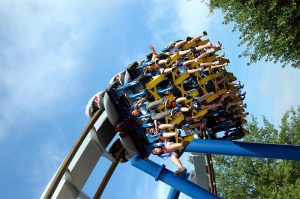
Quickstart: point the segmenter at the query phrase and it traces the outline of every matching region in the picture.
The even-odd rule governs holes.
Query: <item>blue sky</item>
[[[2,0],[0,4],[0,166],[0,188],[1,198],[38,198],[48,182],[74,143],[81,131],[89,121],[84,114],[84,109],[89,98],[95,93],[105,88],[110,78],[134,60],[141,60],[148,53],[147,44],[153,44],[157,50],[161,50],[170,41],[196,35],[204,30],[208,31],[208,38],[214,42],[221,41],[227,56],[232,61],[227,69],[233,72],[245,85],[247,110],[260,119],[263,114],[272,122],[278,125],[284,112],[289,108],[300,104],[300,94],[297,87],[300,82],[300,71],[288,67],[283,69],[278,65],[261,61],[250,66],[246,65],[247,59],[238,59],[238,55],[243,49],[237,47],[239,33],[231,33],[232,25],[222,25],[222,15],[219,11],[210,16],[206,6],[199,0],[187,1],[183,0],[169,1],[163,0],[145,1],[130,0],[124,1],[119,0],[111,1],[102,0],[70,1],[46,0],[42,2],[30,0],[19,1],[15,0]],[[168,187],[132,167],[129,163],[118,167],[102,198],[165,198],[164,194],[168,192]],[[101,158],[84,190],[92,196],[99,183],[104,170],[109,163]],[[169,169],[175,168],[167,160]]]

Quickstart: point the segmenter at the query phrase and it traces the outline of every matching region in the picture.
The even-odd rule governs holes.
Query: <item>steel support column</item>
[[[186,148],[185,152],[194,152],[212,154],[232,155],[237,156],[248,156],[255,157],[270,158],[290,160],[300,160],[300,146],[294,145],[287,145],[271,144],[255,143],[251,143],[231,141],[209,140],[194,139]]]
[[[142,159],[138,156],[136,156],[131,160],[131,164],[137,168],[154,177],[157,181],[159,180],[169,185],[179,191],[184,193],[189,196],[193,198],[219,198],[219,197],[209,192],[193,183],[186,179],[182,177],[174,176],[174,173],[166,169],[164,165],[159,165],[152,161],[148,159],[146,160]]]
[[[169,191],[167,199],[178,199],[180,194],[180,192],[173,187],[171,187]]]

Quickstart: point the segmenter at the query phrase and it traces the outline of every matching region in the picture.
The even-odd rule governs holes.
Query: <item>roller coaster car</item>
[[[89,100],[85,109],[85,114],[90,118],[92,117],[95,112],[99,109],[101,109],[103,111],[105,110],[104,103],[103,101],[105,92],[103,91],[101,91],[97,93]]]
[[[149,156],[146,147],[149,143],[141,127],[138,127],[136,122],[135,119],[130,116],[130,106],[127,99],[126,99],[124,95],[120,97],[116,94],[114,90],[110,90],[112,91],[107,91],[104,96],[104,104],[107,115],[112,125],[113,124],[116,128],[119,123],[124,123],[125,131],[125,132],[131,139],[138,152],[138,153],[141,157],[146,158]]]

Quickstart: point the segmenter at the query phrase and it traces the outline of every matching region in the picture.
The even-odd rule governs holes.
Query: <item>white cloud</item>
[[[269,119],[276,125],[279,124],[283,115],[291,106],[295,106],[300,105],[300,93],[298,92],[299,88],[300,71],[296,69],[290,68],[282,68],[278,65],[276,65],[269,63],[265,64],[259,63],[258,64],[259,71],[256,78],[258,79],[257,82],[258,94],[255,96],[261,96],[260,100],[256,100],[257,105],[265,107],[265,110],[261,110],[260,115],[265,115]],[[266,113],[266,110],[270,111],[270,113]]]
[[[161,46],[165,46],[168,43],[173,40],[182,39],[187,36],[195,36],[201,33],[205,30],[209,32],[213,22],[214,15],[209,15],[209,10],[205,2],[199,1],[186,1],[178,0],[171,3],[166,0],[156,0],[152,2],[152,7],[149,11],[148,16],[149,16],[148,25],[153,34],[154,39],[157,44]]]
[[[160,181],[158,183],[157,193],[157,197],[155,197],[159,199],[163,199],[167,198],[170,188],[170,186]]]
[[[46,140],[42,143],[38,143],[38,155],[34,159],[32,167],[28,172],[30,173],[30,178],[28,178],[28,183],[32,184],[35,188],[33,192],[33,198],[37,198],[41,195],[49,181],[54,174],[54,173],[58,168],[62,161],[66,156],[67,152],[67,146],[65,141],[64,134],[61,129],[58,129],[57,139],[53,140]]]
[[[176,5],[176,11],[178,16],[177,23],[182,32],[186,35],[196,35],[209,28],[211,26],[211,22],[213,17],[213,15],[209,15],[209,9],[206,4],[206,2],[200,1],[187,1],[177,0]]]
[[[96,38],[97,30],[101,25],[110,23],[106,19],[110,17],[112,19],[115,14],[110,11],[119,9],[125,4],[121,1],[114,2],[106,1],[95,1],[75,2],[70,0],[62,1],[52,1],[48,0],[42,2],[30,0],[23,1],[1,1],[0,10],[1,15],[0,22],[0,107],[0,140],[5,139],[7,134],[17,120],[20,125],[27,123],[33,119],[42,118],[52,113],[66,104],[71,103],[69,99],[82,89],[80,82],[80,75],[85,66],[83,62],[86,53],[89,49],[92,42],[90,39],[92,35]],[[69,96],[65,99],[63,96]]]

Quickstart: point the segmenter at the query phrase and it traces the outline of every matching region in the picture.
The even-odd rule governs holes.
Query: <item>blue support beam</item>
[[[266,158],[282,159],[289,160],[300,160],[300,146],[294,145],[284,145],[274,144],[252,143],[240,142],[232,141],[210,140],[194,139],[186,148],[185,152],[194,152],[210,154],[235,155],[233,156],[246,156]]]
[[[154,177],[157,181],[159,180],[169,185],[179,191],[184,193],[192,198],[209,198],[215,199],[219,198],[219,197],[209,192],[195,184],[186,179],[182,177],[176,176],[173,175],[175,174],[167,169],[166,169],[164,165],[159,165],[149,159],[145,160],[139,157],[140,156],[136,156],[131,160],[131,164],[137,168]]]
[[[167,199],[178,199],[180,194],[180,192],[173,187],[171,187],[169,191]]]

